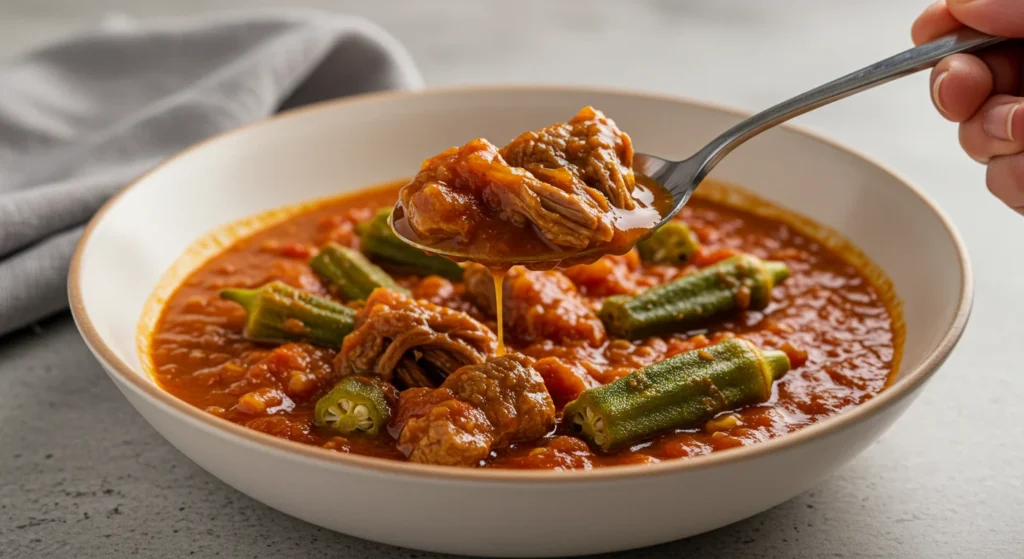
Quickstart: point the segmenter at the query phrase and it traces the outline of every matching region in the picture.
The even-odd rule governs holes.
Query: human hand
[[[945,58],[932,71],[930,84],[932,100],[943,117],[959,124],[959,142],[968,155],[987,166],[987,186],[994,195],[1019,213],[1024,214],[1024,90],[1024,44],[1015,41],[1005,43],[976,55],[958,54]],[[912,36],[915,44],[922,44],[965,26],[993,35],[1014,38],[1024,38],[1024,5],[1018,0],[937,0],[920,15],[913,25]]]

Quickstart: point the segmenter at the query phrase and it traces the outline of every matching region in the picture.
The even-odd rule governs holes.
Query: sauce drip
[[[497,329],[498,345],[496,351],[496,356],[502,356],[506,354],[506,349],[503,336],[503,284],[507,269],[492,269],[490,270],[494,284],[495,293]]]

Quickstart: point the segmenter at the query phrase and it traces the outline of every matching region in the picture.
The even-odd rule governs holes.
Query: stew
[[[151,339],[151,355],[157,380],[168,392],[214,415],[280,437],[333,450],[400,460],[510,468],[582,468],[657,461],[704,454],[777,437],[856,406],[884,389],[896,364],[900,334],[890,295],[843,255],[786,222],[699,198],[687,204],[662,242],[559,271],[510,268],[502,291],[510,355],[496,360],[495,290],[488,270],[475,265],[460,266],[397,242],[386,223],[402,183],[369,189],[328,202],[239,241],[195,270],[167,301]],[[721,395],[706,406],[676,407],[692,395]],[[638,397],[638,380],[657,387],[650,397]],[[474,400],[476,394],[493,394],[494,399]]]

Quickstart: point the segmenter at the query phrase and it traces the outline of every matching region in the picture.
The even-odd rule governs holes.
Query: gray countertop
[[[955,127],[941,120],[928,104],[926,76],[920,75],[885,86],[803,117],[801,123],[868,153],[901,172],[936,198],[965,236],[976,272],[977,298],[971,323],[957,350],[906,415],[872,447],[817,488],[751,519],[691,539],[619,555],[633,558],[689,554],[702,557],[1021,557],[1024,552],[1024,405],[1024,374],[1021,370],[1024,260],[1019,256],[1024,220],[985,193],[984,170],[957,150]],[[115,556],[424,557],[429,554],[387,547],[319,529],[269,509],[217,481],[171,447],[130,407],[89,354],[66,314],[0,340],[0,556]],[[667,92],[755,110],[908,46],[908,27],[924,0],[871,0],[856,2],[707,0],[632,2],[390,2],[307,0],[300,4],[365,15],[385,26],[410,48],[430,85],[477,82],[550,82],[599,84]],[[118,10],[142,17],[274,4],[263,0],[3,0],[0,4],[0,61],[36,44],[97,21],[106,12]]]

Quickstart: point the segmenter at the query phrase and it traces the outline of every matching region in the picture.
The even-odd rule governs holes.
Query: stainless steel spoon
[[[932,67],[945,57],[954,54],[980,50],[1007,40],[968,29],[964,29],[923,45],[913,48],[830,82],[778,104],[737,124],[720,135],[692,156],[682,161],[670,161],[653,155],[636,153],[633,164],[634,170],[647,176],[664,185],[673,197],[674,205],[671,211],[655,226],[637,241],[642,240],[677,214],[710,171],[727,155],[749,139],[775,126],[814,109],[876,86]],[[527,264],[533,262],[586,261],[588,255],[600,255],[603,247],[594,247],[580,252],[538,255],[532,258],[520,258],[514,263]],[[480,255],[456,254],[421,245],[403,237],[405,241],[424,250],[461,260],[465,259],[486,262]]]
[[[670,161],[648,154],[635,154],[634,170],[650,177],[665,186],[674,198],[674,209],[652,231],[674,217],[685,204],[702,181],[722,159],[743,143],[766,130],[812,110],[871,88],[934,66],[945,57],[953,54],[977,51],[1004,42],[1006,38],[990,36],[970,29],[965,29],[900,53],[801,94],[754,115],[728,129],[692,156],[682,161]]]

